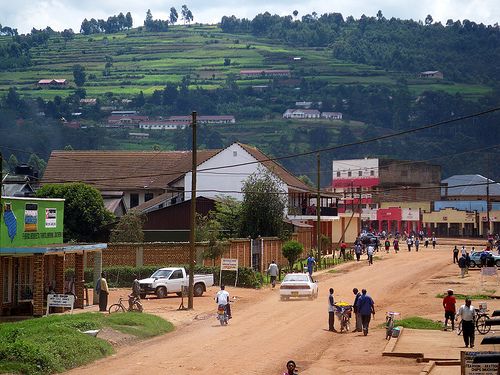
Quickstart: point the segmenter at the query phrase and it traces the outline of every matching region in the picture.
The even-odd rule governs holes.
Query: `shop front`
[[[75,307],[84,307],[84,253],[95,253],[94,260],[97,264],[96,271],[102,268],[101,253],[108,245],[101,244],[63,245],[64,199],[42,199],[32,198],[2,197],[1,202],[2,212],[0,222],[0,315],[29,315],[40,316],[44,314],[46,297],[50,293],[70,293],[76,296]],[[74,266],[74,275],[71,279],[65,278],[65,271],[69,262]]]

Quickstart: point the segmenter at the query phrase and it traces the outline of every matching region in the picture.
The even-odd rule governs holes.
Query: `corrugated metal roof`
[[[500,196],[500,184],[481,175],[475,174],[471,175],[455,175],[441,181],[444,184],[448,184],[448,188],[441,189],[441,193],[442,197],[446,196],[486,196],[487,185],[486,184],[489,180],[489,192],[491,196]]]

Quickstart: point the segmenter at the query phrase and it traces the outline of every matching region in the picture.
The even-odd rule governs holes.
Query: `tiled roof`
[[[268,161],[269,157],[267,156],[255,147],[244,144],[238,142],[238,144],[257,160],[262,163],[265,167],[271,171],[279,178],[289,186],[297,188],[301,190],[310,191],[313,189],[304,183],[294,175],[288,171],[278,163],[275,161]]]
[[[181,176],[191,169],[191,151],[148,151],[141,152],[119,151],[53,151],[50,157],[41,184],[72,182],[83,182],[92,185],[100,190],[112,190],[165,189],[168,184]],[[220,150],[198,150],[198,165],[216,154]]]

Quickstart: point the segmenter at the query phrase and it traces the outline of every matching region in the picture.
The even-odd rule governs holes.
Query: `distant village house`
[[[42,79],[38,81],[38,86],[41,87],[55,87],[53,86],[65,87],[67,84],[67,80],[65,79]]]
[[[343,116],[342,113],[338,112],[322,112],[321,114],[321,118],[333,120],[342,120]]]
[[[270,78],[284,77],[289,78],[291,75],[290,70],[268,70],[262,69],[264,70],[241,70],[240,73],[240,77],[244,78],[261,77],[272,77]]]
[[[439,71],[424,71],[419,74],[419,78],[428,78],[439,79],[443,79],[444,77],[443,73]]]

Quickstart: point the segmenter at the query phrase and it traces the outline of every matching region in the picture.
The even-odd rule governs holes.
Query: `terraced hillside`
[[[223,86],[229,77],[234,77],[239,87],[273,84],[271,79],[243,79],[238,75],[241,69],[290,69],[293,75],[285,84],[291,86],[298,85],[301,79],[327,81],[330,85],[379,84],[394,86],[401,78],[405,79],[412,94],[416,95],[425,90],[442,90],[453,94],[458,92],[467,97],[475,98],[491,91],[487,86],[420,79],[397,72],[388,72],[371,66],[351,63],[332,58],[331,51],[326,48],[292,48],[274,40],[260,39],[247,35],[234,35],[223,33],[217,26],[206,25],[174,26],[164,33],[145,33],[135,29],[122,33],[108,35],[96,34],[88,36],[76,35],[75,39],[66,42],[59,36],[51,36],[47,46],[32,48],[32,66],[14,71],[0,71],[0,96],[15,85],[22,95],[50,99],[56,95],[65,96],[73,92],[74,87],[72,69],[74,64],[83,64],[87,73],[87,81],[84,86],[88,96],[103,96],[107,91],[119,96],[126,96],[139,93],[150,94],[155,90],[164,88],[167,82],[180,83],[183,77],[189,77],[189,87],[215,88]],[[65,89],[40,89],[36,84],[39,79],[66,78],[70,83]],[[0,44],[4,40],[8,37],[0,37]]]

